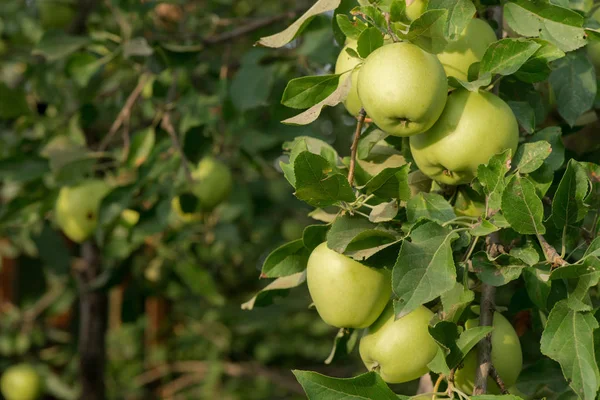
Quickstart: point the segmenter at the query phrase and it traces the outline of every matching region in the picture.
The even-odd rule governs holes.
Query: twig
[[[449,374],[447,378],[448,387],[447,388],[447,396],[450,397],[454,389],[455,378],[456,368],[452,368],[454,369],[451,369]]]
[[[442,382],[444,378],[444,375],[439,375],[433,387],[433,391],[432,400],[434,400],[436,399],[436,395]]]
[[[213,45],[228,41],[247,34],[277,22],[294,18],[307,10],[305,9],[296,9],[298,10],[291,11],[273,16],[253,21],[236,29],[221,34],[208,37],[202,39],[202,43],[206,45]]]
[[[23,315],[23,324],[21,330],[24,334],[30,332],[36,319],[49,307],[53,304],[56,299],[63,293],[63,285],[56,285],[59,287],[55,287],[46,292],[32,307],[25,311]]]
[[[89,16],[96,6],[98,2],[95,0],[79,0],[77,6],[77,10],[76,15],[74,19],[69,28],[69,33],[77,35],[84,33],[86,29],[86,24]]]
[[[98,147],[98,151],[104,151],[113,137],[119,129],[130,117],[133,106],[140,95],[145,85],[149,78],[149,74],[142,74],[139,79],[137,85],[128,97],[123,107],[117,116],[108,133],[103,139]]]
[[[547,261],[551,263],[552,268],[556,268],[556,267],[568,265],[568,262],[566,261],[560,256],[555,248],[547,242],[543,235],[539,234],[535,234],[542,248],[544,254]]]
[[[502,394],[510,394],[504,382],[497,372],[496,368],[492,365],[489,372],[491,377],[494,379],[500,390]]]
[[[400,41],[393,31],[392,27],[391,26],[391,18],[390,13],[386,13],[388,12],[384,13],[385,17],[386,24],[387,26],[387,30],[393,42],[396,43]]]
[[[487,391],[487,379],[491,365],[491,332],[478,343],[478,366],[476,373],[473,395],[485,394]],[[480,310],[480,321],[479,326],[492,326],[493,320],[493,307],[495,291],[495,287],[485,283],[483,283]]]
[[[361,109],[357,118],[357,123],[351,147],[351,155],[349,167],[348,178],[348,182],[353,185],[355,169],[356,158],[358,143],[361,133],[366,115],[364,108]]]

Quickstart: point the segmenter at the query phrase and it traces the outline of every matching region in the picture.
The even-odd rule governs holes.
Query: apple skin
[[[75,5],[71,2],[67,0],[38,0],[38,7],[41,24],[44,29],[64,29],[68,27],[74,19],[76,11],[75,10]]]
[[[443,184],[454,185],[469,183],[476,175],[479,164],[487,164],[491,156],[511,148],[513,156],[518,145],[519,133],[517,121],[511,109],[503,100],[489,92],[472,92],[461,89],[449,94],[447,104],[441,116],[432,128],[423,134],[411,137],[410,142],[411,153],[419,169],[432,179]]]
[[[202,217],[201,213],[195,212],[184,212],[181,206],[180,198],[181,197],[177,196],[172,199],[171,206],[172,210],[176,213],[178,219],[185,223],[189,223],[201,221]]]
[[[419,17],[427,10],[428,0],[414,0],[406,9],[406,16],[411,22]],[[372,2],[368,0],[358,0],[358,3],[363,6],[369,5],[377,3],[380,7],[386,11],[388,11],[393,1],[394,0],[383,0],[379,1],[373,0]]]
[[[511,324],[502,314],[495,312],[493,317],[492,346],[492,363],[507,387],[513,386],[516,382],[522,368],[522,352],[520,342],[517,334]],[[477,366],[477,349],[473,348],[467,355],[463,361],[463,368],[457,370],[455,374],[455,384],[459,389],[468,394],[472,393],[474,385],[475,373]],[[501,394],[497,385],[493,379],[488,378],[488,391],[492,394]],[[478,319],[470,319],[465,324],[466,330],[480,325]]]
[[[96,228],[99,209],[102,200],[111,188],[102,180],[91,180],[76,186],[61,188],[56,202],[55,215],[57,224],[68,238],[75,242],[80,243],[89,238],[94,232]]]
[[[447,76],[451,76],[466,81],[468,76],[468,71],[471,64],[477,62],[481,61],[486,50],[489,45],[497,40],[494,31],[488,23],[480,19],[472,19],[456,41],[450,42],[442,53],[436,54],[443,66]]]
[[[202,209],[209,210],[214,208],[228,197],[232,187],[233,179],[229,167],[222,162],[212,157],[207,156],[200,161],[196,170],[192,172],[192,176],[196,182],[192,191],[197,198]]]
[[[307,268],[307,283],[310,294],[319,315],[327,324],[340,328],[365,328],[372,324],[379,316],[390,299],[391,291],[391,275],[390,271],[383,269],[370,268],[348,257],[328,248],[326,241],[314,249],[309,258]]]
[[[436,56],[426,52],[414,45],[406,42],[399,42],[380,47],[369,55],[360,69],[358,80],[358,91],[359,97],[368,115],[377,125],[382,130],[394,136],[409,136],[424,132],[434,124],[443,111],[447,96],[447,79],[442,66]]]
[[[428,372],[427,364],[434,358],[438,350],[438,346],[428,331],[429,322],[434,314],[423,305],[394,322],[393,308],[390,304],[375,323],[367,329],[359,344],[359,352],[362,360],[368,370],[377,370],[383,380],[389,383],[402,383],[416,379]]]
[[[40,397],[42,390],[42,381],[36,370],[31,366],[27,364],[21,364],[10,367],[5,371],[0,379],[0,391],[6,400],[34,400]]]
[[[343,103],[349,113],[354,116],[357,116],[362,106],[362,104],[358,96],[357,85],[359,71],[360,67],[355,68],[358,64],[362,63],[362,59],[351,57],[346,51],[347,47],[356,51],[357,41],[349,39],[338,56],[335,67],[335,74],[342,74],[339,79],[340,84],[344,82],[348,75],[348,73],[351,73],[351,89]]]

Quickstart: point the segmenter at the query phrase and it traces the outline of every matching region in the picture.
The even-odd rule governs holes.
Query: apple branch
[[[568,265],[568,262],[563,259],[554,247],[547,242],[543,235],[539,234],[536,235],[541,246],[544,254],[547,261],[551,263],[552,267],[553,268],[561,266]]]
[[[502,379],[499,375],[495,367],[492,365],[489,372],[490,376],[494,379],[500,390],[502,394],[510,394],[507,388],[506,389],[506,385]]]
[[[353,141],[351,147],[351,154],[349,167],[348,178],[348,182],[353,185],[355,169],[356,158],[358,143],[360,136],[364,123],[366,117],[366,113],[363,107],[358,113],[356,129],[354,134]]]
[[[487,391],[487,379],[492,366],[491,359],[491,353],[492,349],[491,340],[491,332],[478,343],[478,366],[476,373],[473,395],[485,394]],[[479,326],[492,326],[493,320],[493,308],[495,291],[495,287],[487,284],[483,282],[480,309],[480,321]]]

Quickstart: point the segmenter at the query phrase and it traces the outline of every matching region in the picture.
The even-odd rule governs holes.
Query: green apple
[[[185,212],[181,205],[181,200],[180,196],[177,196],[172,199],[171,207],[178,219],[185,223],[197,222],[201,220],[202,216],[200,212]]]
[[[346,80],[349,74],[351,74],[351,89],[343,104],[351,115],[357,116],[362,106],[362,105],[358,96],[357,87],[358,75],[360,67],[356,67],[363,61],[359,58],[356,58],[349,55],[346,49],[352,49],[356,51],[357,42],[354,40],[348,40],[346,45],[342,49],[337,59],[335,67],[335,74],[342,74],[339,79],[340,84]]]
[[[428,4],[428,0],[414,0],[411,4],[407,6],[406,11],[406,15],[409,20],[412,21],[416,19],[422,15],[427,9]]]
[[[104,196],[109,192],[110,188],[103,180],[90,180],[77,186],[65,187],[61,188],[56,203],[55,212],[56,222],[66,236],[75,242],[81,243],[90,237],[96,230],[99,207]]]
[[[443,66],[447,76],[451,76],[466,81],[468,76],[468,71],[471,64],[481,60],[489,44],[496,42],[496,36],[494,31],[488,23],[480,19],[472,19],[456,41],[450,42],[446,47],[442,53],[436,54]]]
[[[516,332],[510,323],[504,316],[495,311],[493,319],[493,328],[491,340],[492,344],[492,363],[508,388],[514,385],[522,368],[522,352],[520,343]],[[478,364],[477,359],[477,348],[473,348],[467,355],[463,361],[463,367],[455,372],[455,384],[459,389],[468,394],[472,393],[474,385],[475,373]],[[488,392],[495,394],[500,394],[500,390],[493,379],[488,378]],[[468,329],[478,326],[480,322],[476,319],[470,319],[465,324],[465,328]]]
[[[231,172],[227,165],[213,157],[207,156],[200,161],[196,170],[191,173],[196,183],[191,191],[198,197],[201,209],[211,209],[215,207],[227,198],[232,188],[233,181]]]
[[[426,52],[415,45],[405,42],[391,44],[378,48],[369,55],[360,69],[358,80],[358,91],[359,97],[368,115],[383,131],[396,136],[409,136],[424,132],[434,124],[443,111],[447,96],[447,79],[441,64],[435,55]]]
[[[391,292],[391,273],[387,270],[368,267],[348,257],[328,248],[325,241],[314,249],[309,258],[307,268],[307,283],[311,297],[320,316],[327,324],[341,328],[364,328],[372,324],[382,312],[390,298]]]
[[[37,371],[31,366],[27,364],[20,364],[8,368],[3,374],[0,380],[0,391],[6,400],[34,400],[40,397],[42,390],[42,381]]]
[[[600,76],[600,41],[594,41],[590,40],[586,46],[588,55],[594,66],[596,71],[596,74]],[[600,23],[600,6],[592,13],[590,17]]]
[[[516,118],[508,105],[498,97],[488,91],[472,92],[462,89],[452,92],[448,97],[448,101],[443,113],[435,125],[424,134],[411,137],[410,142],[411,153],[418,167],[424,174],[437,181],[445,184],[454,185],[469,183],[476,175],[479,164],[487,164],[491,156],[511,148],[513,156],[518,145],[519,133]]]
[[[377,371],[385,382],[392,383],[400,383],[417,379],[428,371],[427,365],[435,356],[438,350],[437,344],[429,334],[428,328],[429,322],[434,314],[424,306],[420,306],[415,310],[399,319],[394,320],[393,308],[390,304],[375,323],[367,329],[359,344],[359,353],[367,369]]]
[[[72,22],[76,12],[76,10],[74,2],[70,0],[39,0],[37,2],[41,24],[44,29],[66,29]]]

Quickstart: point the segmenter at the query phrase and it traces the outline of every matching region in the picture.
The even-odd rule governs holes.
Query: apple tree
[[[331,28],[339,49],[336,67],[290,80],[280,102],[298,113],[282,121],[283,125],[310,126],[329,108],[342,103],[356,122],[354,130],[339,126],[352,140],[348,150],[340,153],[325,141],[304,135],[284,143],[281,168],[296,197],[314,208],[309,214],[315,222],[298,238],[272,251],[262,266],[261,278],[273,279],[242,308],[251,309],[271,304],[273,299],[307,283],[315,311],[329,325],[340,328],[326,362],[335,364],[339,356],[357,351],[365,366],[363,375],[333,377],[306,370],[293,371],[310,400],[353,399],[392,399],[414,395],[399,384],[420,379],[419,398],[485,399],[494,394],[510,398],[597,398],[600,386],[598,326],[600,263],[600,175],[597,115],[597,75],[600,33],[599,8],[590,1],[358,0],[320,0],[285,30],[260,39],[256,45],[283,50],[300,37],[316,16],[325,13],[331,17]]]

